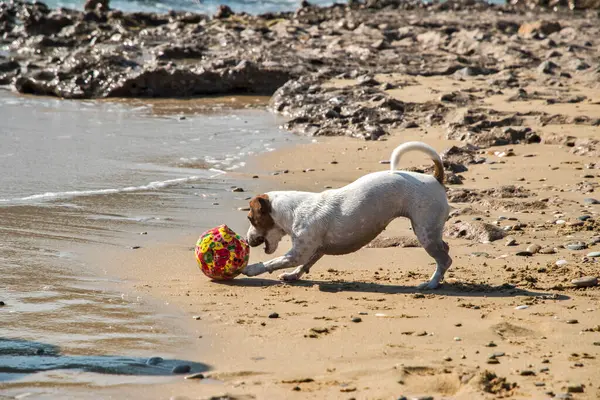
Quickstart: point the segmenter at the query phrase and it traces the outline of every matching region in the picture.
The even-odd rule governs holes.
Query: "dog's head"
[[[264,250],[266,254],[271,254],[275,252],[280,241],[285,233],[275,222],[272,216],[272,211],[271,200],[267,194],[261,194],[251,199],[249,203],[250,209],[248,214],[248,218],[251,224],[247,234],[247,239],[250,246],[255,247],[265,244]]]

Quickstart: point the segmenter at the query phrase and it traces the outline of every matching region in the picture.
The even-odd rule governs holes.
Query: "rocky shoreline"
[[[269,108],[288,117],[287,129],[314,136],[346,135],[376,140],[394,128],[444,124],[448,127],[448,137],[479,146],[540,141],[540,136],[526,127],[526,120],[597,125],[600,120],[592,116],[575,119],[544,113],[511,113],[481,108],[486,98],[511,90],[518,90],[511,102],[537,97],[548,102],[586,102],[585,96],[575,98],[563,89],[574,82],[597,86],[600,81],[600,18],[598,2],[518,2],[508,5],[494,5],[472,0],[428,4],[414,1],[370,0],[365,3],[355,1],[322,8],[304,2],[296,12],[258,15],[236,14],[224,5],[215,16],[178,12],[165,14],[129,13],[109,9],[100,1],[93,10],[79,11],[65,9],[51,10],[45,4],[15,1],[0,4],[0,45],[8,49],[7,56],[0,55],[0,85],[11,85],[20,93],[55,96],[70,99],[118,97],[185,97],[247,93],[273,96]],[[389,91],[414,84],[410,77],[430,77],[448,76],[457,81],[485,78],[486,89],[459,90],[424,103],[395,100],[389,96]],[[527,90],[532,85],[546,87],[549,92]]]

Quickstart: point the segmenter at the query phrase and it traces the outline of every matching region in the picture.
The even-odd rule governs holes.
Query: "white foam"
[[[157,190],[175,186],[186,183],[196,182],[207,178],[206,176],[191,176],[187,177],[160,181],[156,181],[143,185],[120,188],[116,188],[89,190],[75,191],[53,192],[48,192],[40,194],[36,194],[19,198],[7,199],[0,199],[0,202],[9,203],[34,202],[39,201],[48,201],[60,199],[100,195],[105,195],[136,192],[144,191]],[[214,168],[208,170],[215,173],[209,176],[208,179],[212,179],[227,172]]]

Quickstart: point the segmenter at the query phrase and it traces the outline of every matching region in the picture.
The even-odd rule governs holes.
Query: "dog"
[[[444,171],[441,156],[430,146],[421,142],[407,142],[397,147],[391,154],[390,170],[370,173],[339,189],[332,189],[319,193],[295,191],[273,191],[253,197],[249,203],[250,209],[248,216],[251,225],[247,233],[247,239],[250,247],[264,246],[265,254],[271,254],[275,252],[281,239],[287,234],[291,237],[292,247],[285,255],[268,261],[249,265],[241,272],[247,277],[294,267],[293,271],[281,274],[279,278],[286,281],[296,281],[325,255],[340,255],[352,253],[366,245],[382,232],[391,221],[399,217],[409,217],[416,236],[424,249],[436,261],[436,268],[429,281],[418,286],[422,289],[435,289],[440,285],[445,273],[452,263],[448,244],[442,240],[443,229],[450,210],[444,185]],[[420,151],[429,156],[435,165],[433,175],[397,170],[401,156],[408,151]]]

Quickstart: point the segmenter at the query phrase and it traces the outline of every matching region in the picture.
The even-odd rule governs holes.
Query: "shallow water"
[[[65,101],[48,98],[18,96],[6,91],[0,91],[0,228],[0,300],[7,304],[0,307],[0,392],[10,389],[12,394],[35,387],[43,392],[61,385],[112,385],[126,383],[155,383],[176,378],[170,370],[179,363],[189,364],[195,373],[210,368],[198,360],[180,360],[190,346],[177,321],[182,319],[178,312],[152,299],[128,296],[118,278],[107,275],[96,260],[86,259],[86,249],[113,247],[133,249],[140,244],[148,245],[187,232],[200,232],[218,224],[244,202],[248,193],[233,193],[230,187],[242,184],[251,188],[252,181],[242,181],[227,173],[243,165],[246,156],[303,140],[278,129],[279,120],[268,112],[245,107],[264,103],[265,99],[239,98],[167,101]],[[146,359],[154,356],[164,357],[159,365],[146,365]],[[245,219],[240,217],[235,230],[245,225]],[[242,108],[223,108],[234,104]]]

